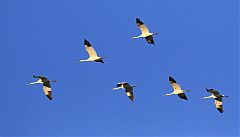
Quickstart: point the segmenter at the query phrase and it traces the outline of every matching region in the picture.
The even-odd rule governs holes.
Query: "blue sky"
[[[147,1],[139,0],[126,1],[96,0],[70,0],[0,0],[0,57],[1,61],[0,112],[0,136],[130,136],[239,136],[239,71],[238,23],[238,0],[151,0]],[[54,100],[50,102],[43,93],[41,85],[27,86],[26,84],[35,80],[32,75],[45,75],[50,79],[57,79],[58,83],[52,83]],[[140,18],[149,28],[153,32],[161,33],[154,37],[156,46],[147,44],[144,39],[131,40],[130,37],[140,34],[135,22],[136,17]],[[77,63],[79,59],[88,58],[83,45],[83,38],[88,39],[100,56],[106,56],[105,64],[95,63]],[[231,98],[224,98],[223,103],[225,112],[221,115],[214,107],[214,100],[203,100],[199,98],[209,95],[204,88],[214,88]],[[185,89],[191,89],[192,92],[187,93],[188,101],[181,100],[176,96],[163,97],[163,93],[170,93],[172,89],[168,81],[169,74]],[[130,101],[123,90],[114,91],[110,90],[120,81],[125,81],[140,86],[134,89],[135,103]]]

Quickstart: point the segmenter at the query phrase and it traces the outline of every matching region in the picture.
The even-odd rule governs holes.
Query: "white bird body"
[[[80,60],[80,62],[94,62],[94,61],[102,59],[101,57],[89,57],[88,59],[84,60]]]
[[[80,60],[80,62],[95,62],[93,61],[98,62],[104,63],[102,59],[103,59],[103,57],[99,57],[94,49],[90,43],[85,39],[84,38],[84,42],[85,48],[89,56],[89,58],[84,60]]]
[[[149,36],[154,35],[154,33],[150,33],[149,32],[145,33],[140,34],[142,35],[131,37],[134,38],[145,38]]]
[[[30,84],[28,85],[39,84],[43,84],[43,90],[46,96],[47,96],[51,101],[53,97],[52,96],[51,86],[50,83],[52,82],[56,82],[56,80],[49,80],[45,77],[41,76],[37,76],[33,75],[34,78],[38,78],[39,79],[35,82],[28,83]]]
[[[154,44],[155,45],[153,38],[153,35],[156,35],[160,33],[153,33],[149,32],[149,30],[147,26],[138,18],[136,18],[136,21],[137,25],[139,28],[141,32],[141,35],[132,37],[133,39],[140,38],[145,38],[148,43],[150,44]]]
[[[222,100],[223,97],[229,97],[221,94],[217,91],[213,89],[207,89],[206,87],[207,92],[208,92],[212,95],[205,97],[201,98],[203,99],[207,99],[211,98],[215,99],[215,103],[214,101],[215,106],[220,113],[223,113],[224,109],[223,111]]]
[[[185,92],[182,90],[175,90],[171,93],[167,94],[165,94],[166,96],[171,95],[177,95]]]
[[[113,88],[113,90],[124,89],[125,89],[125,91],[127,95],[131,100],[132,101],[134,101],[133,88],[134,87],[138,87],[133,85],[128,85],[130,84],[126,82],[120,82],[118,83],[116,88]]]
[[[177,83],[176,82],[173,78],[169,76],[169,81],[173,89],[173,92],[171,93],[165,94],[165,96],[176,95],[177,95],[182,99],[188,100],[187,97],[184,92],[192,91],[190,90],[182,90],[179,84]]]

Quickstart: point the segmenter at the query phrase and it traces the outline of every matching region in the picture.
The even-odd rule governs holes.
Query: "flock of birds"
[[[151,33],[146,25],[138,18],[136,18],[136,22],[141,32],[141,35],[133,37],[132,36],[133,39],[140,38],[145,38],[146,40],[149,44],[153,44],[155,45],[154,41],[153,36],[158,34],[160,33]],[[42,84],[43,86],[43,90],[46,96],[51,100],[53,99],[51,87],[51,82],[58,82],[55,80],[50,80],[47,78],[43,76],[37,76],[33,75],[33,78],[37,78],[39,79],[35,82],[29,83],[29,85],[38,84]],[[90,43],[90,42],[85,39],[84,40],[84,45],[87,52],[89,56],[89,58],[84,60],[80,60],[80,62],[97,62],[104,63],[103,59],[107,57],[102,57],[98,56],[96,52]],[[169,82],[173,89],[173,93],[165,94],[165,96],[176,95],[178,95],[179,98],[184,100],[188,100],[188,99],[185,93],[190,91],[192,90],[182,90],[180,85],[170,76],[169,77]],[[201,99],[206,99],[211,98],[215,99],[215,106],[220,113],[223,113],[222,98],[227,96],[220,94],[217,90],[211,89],[207,89],[206,87],[207,92],[211,94],[210,96],[204,97]],[[134,99],[133,88],[138,86],[134,85],[130,85],[129,83],[125,82],[118,82],[116,88],[113,88],[113,90],[124,89],[127,95],[133,103]]]

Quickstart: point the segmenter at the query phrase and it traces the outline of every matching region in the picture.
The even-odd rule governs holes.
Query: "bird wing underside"
[[[123,86],[126,82],[119,82],[117,85],[117,87],[119,87]]]
[[[127,82],[123,83],[124,88],[133,88],[128,84],[130,83],[125,83]]]
[[[215,100],[215,106],[220,113],[224,113],[223,112],[222,102],[217,100]]]
[[[132,91],[126,91],[127,96],[132,100],[130,101],[134,101],[134,96]]]
[[[139,23],[138,26],[142,34],[148,34],[149,32],[149,30],[145,24],[140,25]]]
[[[46,96],[51,100],[52,100],[53,96],[52,98],[51,87],[47,86],[43,86],[43,90]]]
[[[211,89],[208,90],[207,88],[207,91],[215,96],[219,96],[220,95],[218,91]]]
[[[154,44],[153,36],[151,35],[146,37],[145,36],[146,41],[151,44]]]
[[[222,97],[218,96],[219,97],[215,98],[215,101],[222,102]]]
[[[47,78],[43,76],[37,76],[33,75],[33,78],[38,78],[42,80],[46,80]]]
[[[121,87],[122,85],[123,84],[119,83],[118,82],[117,87]]]
[[[146,34],[150,32],[149,31],[146,25],[138,18],[136,18],[136,21],[137,25],[141,31],[142,34]]]
[[[171,83],[171,85],[174,90],[174,91],[181,90],[181,88],[179,84],[175,83]]]
[[[89,47],[86,45],[85,44],[85,48],[90,58],[98,57],[97,56],[97,54],[93,47]]]
[[[186,93],[181,93],[177,95],[182,99],[188,100],[186,95],[184,94]]]

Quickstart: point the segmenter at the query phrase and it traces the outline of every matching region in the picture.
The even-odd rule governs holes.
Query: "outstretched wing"
[[[215,96],[219,96],[220,95],[219,92],[213,89],[207,89],[206,87],[207,92],[208,92],[214,95]]]
[[[38,78],[42,80],[47,80],[47,78],[43,76],[39,76],[33,75],[33,78]]]
[[[177,95],[182,99],[188,100],[186,95],[184,94],[186,93],[181,93]]]
[[[154,44],[155,45],[153,38],[153,36],[151,35],[146,37],[145,36],[146,41],[150,44]]]
[[[215,106],[220,113],[223,113],[223,110],[222,101],[220,101],[217,99],[215,99]]]
[[[119,87],[123,86],[126,82],[119,82],[117,85],[117,87]]]
[[[133,92],[126,92],[127,95],[133,103],[134,100],[134,97]]]
[[[138,18],[136,18],[136,21],[137,25],[141,31],[143,35],[144,34],[149,33],[149,30],[145,24]]]
[[[46,82],[48,83],[43,83],[43,90],[46,96],[51,100],[52,100],[53,96],[52,98],[51,87],[50,82]]]
[[[84,42],[85,48],[86,50],[89,55],[90,58],[95,57],[97,57],[97,53],[96,52],[90,43],[85,39],[84,38]]]
[[[177,83],[176,82],[170,75],[169,77],[169,81],[171,85],[174,90],[174,91],[181,90],[181,88],[179,84]]]

